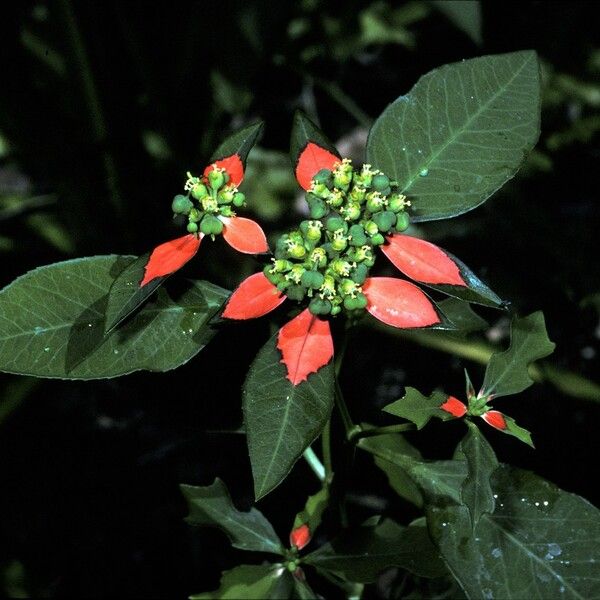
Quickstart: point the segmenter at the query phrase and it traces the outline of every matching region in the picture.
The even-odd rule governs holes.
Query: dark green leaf
[[[294,584],[294,588],[292,598],[295,600],[317,600],[321,597],[315,594],[315,593],[304,580],[302,580],[296,577],[293,577]]]
[[[267,564],[265,565],[242,565],[223,573],[219,589],[212,592],[201,593],[190,596],[190,600],[289,600],[292,596],[294,583],[292,575],[282,564]]]
[[[130,263],[115,279],[109,290],[105,315],[105,332],[110,332],[140,306],[163,284],[167,277],[157,277],[141,288],[140,283],[144,276],[145,268],[151,253],[146,253]]]
[[[534,448],[534,445],[531,438],[531,433],[527,430],[517,425],[515,421],[510,417],[503,414],[504,419],[506,423],[506,429],[502,430],[497,430],[506,434],[511,435],[515,437],[521,441]]]
[[[396,181],[412,202],[415,221],[435,220],[459,215],[481,204],[515,174],[527,153],[532,149],[539,135],[540,97],[539,67],[535,51],[523,51],[509,54],[482,57],[444,66],[423,76],[408,94],[399,98],[384,110],[371,129],[367,145],[367,161]]]
[[[228,536],[233,546],[240,549],[283,554],[283,547],[270,522],[256,508],[252,508],[247,512],[242,512],[236,509],[232,502],[225,484],[218,477],[212,485],[204,487],[181,485],[181,490],[187,501],[190,512],[186,520],[190,525],[201,526],[211,526],[221,528]]]
[[[523,318],[514,318],[511,325],[511,345],[506,351],[492,355],[487,366],[483,385],[480,394],[485,395],[494,395],[495,397],[519,393],[534,383],[528,373],[528,367],[531,362],[549,355],[555,349],[555,344],[549,340],[546,330],[543,314],[539,311]]]
[[[330,482],[324,482],[323,487],[315,494],[308,498],[303,510],[297,514],[293,526],[293,530],[303,525],[307,525],[309,528],[311,539],[321,523],[323,513],[328,507],[330,496]]]
[[[464,334],[487,329],[489,325],[485,320],[476,313],[473,310],[467,302],[454,298],[448,298],[437,303],[439,307],[447,318],[455,325],[457,329],[456,334]]]
[[[212,162],[231,155],[236,154],[240,157],[241,161],[245,165],[247,156],[250,151],[257,141],[262,131],[264,124],[261,120],[233,133],[222,142],[214,152],[211,157],[210,162]]]
[[[432,5],[446,16],[456,27],[464,32],[478,45],[482,45],[482,25],[481,6],[479,1],[475,0],[431,0]]]
[[[428,512],[429,529],[451,571],[470,599],[489,598],[515,599],[534,598],[564,598],[581,600],[600,596],[600,587],[598,545],[600,541],[600,512],[579,496],[565,492],[531,473],[501,465],[492,478],[492,487],[496,496],[496,512],[492,515],[483,515],[473,533],[467,508],[459,506],[432,507]]]
[[[490,482],[490,478],[498,467],[498,463],[494,451],[476,425],[467,420],[468,432],[461,442],[458,449],[461,454],[465,457],[468,470],[467,475],[461,486],[461,500],[468,508],[473,528],[473,530],[483,514],[494,512],[495,502]]]
[[[442,392],[434,391],[428,398],[412,387],[407,387],[403,398],[385,406],[382,410],[395,416],[411,421],[416,425],[418,429],[422,429],[429,421],[433,417],[440,419],[444,421],[454,419],[454,416],[439,407],[447,401],[448,395]]]
[[[112,255],[77,259],[38,268],[19,278],[0,292],[0,370],[13,373],[64,379],[90,379],[116,377],[139,370],[166,371],[184,364],[200,351],[217,332],[209,326],[210,319],[217,313],[228,296],[228,291],[206,282],[179,282],[180,287],[172,286],[168,292],[162,287],[154,301],[150,302],[119,330],[105,336],[104,332],[109,290],[116,276],[136,258]]]
[[[322,430],[330,415],[333,406],[334,376],[332,364],[328,364],[309,376],[307,380],[295,386],[286,378],[287,368],[281,361],[281,355],[276,345],[278,334],[275,334],[260,351],[251,366],[243,389],[243,409],[256,498],[261,498],[278,485],[287,475],[304,450],[313,442]]]
[[[290,157],[295,168],[299,155],[309,142],[313,142],[334,154],[339,155],[338,151],[328,138],[324,134],[302,111],[298,110],[294,116],[291,135],[290,150]]]
[[[382,570],[391,566],[398,566],[424,577],[435,577],[444,573],[444,568],[424,526],[410,526],[405,528],[390,520],[385,520],[374,526],[364,526],[344,531],[339,537],[305,557],[305,562],[321,570],[328,571],[349,581],[364,583],[373,582]]]

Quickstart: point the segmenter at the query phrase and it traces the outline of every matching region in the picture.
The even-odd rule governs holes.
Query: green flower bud
[[[344,195],[342,191],[336,188],[329,193],[326,199],[327,202],[331,207],[336,208],[341,207],[344,202]]]
[[[228,187],[220,191],[218,195],[218,204],[228,204],[232,202],[234,197],[235,193],[233,188]]]
[[[287,260],[275,259],[271,268],[274,271],[279,273],[286,272],[292,269],[293,265],[294,264]]]
[[[324,268],[327,263],[327,254],[325,248],[319,247],[312,250],[309,259],[310,262],[319,268]]]
[[[356,224],[351,226],[349,230],[350,240],[350,244],[356,247],[363,246],[367,241],[367,237],[364,229],[360,224]]]
[[[292,281],[297,284],[300,284],[302,277],[306,270],[303,266],[299,264],[294,264],[289,273],[285,276],[288,280]]]
[[[306,199],[309,206],[310,214],[311,218],[316,219],[320,219],[326,216],[329,212],[329,208],[323,199],[319,198],[313,194],[307,192]]]
[[[276,272],[272,272],[272,268],[268,265],[263,268],[263,273],[265,276],[272,284],[277,286],[280,282],[284,281],[284,276],[280,273]]]
[[[330,274],[325,274],[324,281],[321,287],[319,288],[322,295],[326,297],[331,298],[336,295],[336,282],[334,278]]]
[[[361,310],[366,308],[368,302],[366,296],[362,293],[357,293],[355,297],[347,296],[344,300],[344,307],[349,310]]]
[[[324,185],[330,189],[333,187],[333,175],[331,170],[327,169],[321,169],[313,178],[313,183],[318,184]]]
[[[356,283],[350,279],[343,279],[340,283],[338,287],[339,293],[343,296],[355,296],[358,289],[358,287]]]
[[[332,306],[331,302],[325,299],[317,298],[313,298],[309,305],[309,309],[312,314],[317,315],[325,315],[329,314],[332,310]]]
[[[326,226],[327,230],[333,233],[341,229],[345,234],[348,230],[348,224],[342,218],[338,216],[334,216],[327,219]]]
[[[332,272],[339,276],[346,277],[350,274],[352,267],[351,263],[346,261],[341,258],[336,258],[331,262],[330,267]]]
[[[236,192],[233,196],[233,202],[234,206],[239,207],[237,208],[245,206],[245,196],[246,195],[241,192]]]
[[[220,208],[220,214],[225,217],[231,217],[235,216],[235,213],[229,205],[225,205]]]
[[[219,168],[215,166],[208,174],[208,180],[212,188],[217,190],[221,188],[226,182],[226,174],[223,169]]]
[[[317,271],[310,271],[306,270],[302,275],[301,279],[301,283],[305,288],[319,289],[323,285],[324,281],[324,275]]]
[[[331,248],[337,252],[340,252],[346,249],[348,244],[348,238],[344,234],[342,230],[339,230],[334,233],[333,239],[331,241]]]
[[[200,229],[204,234],[209,235],[217,235],[221,233],[223,229],[223,223],[219,219],[212,215],[206,214],[202,220],[200,224]]]
[[[404,231],[408,228],[410,223],[410,219],[409,215],[405,212],[401,212],[397,214],[397,219],[395,227],[396,231],[400,232]]]
[[[361,172],[354,177],[355,185],[360,185],[366,188],[371,188],[373,176],[375,172],[371,170],[370,165],[366,164],[362,168]]]
[[[396,214],[391,211],[383,211],[373,215],[372,219],[378,227],[380,232],[386,232],[390,231],[396,222]]]
[[[317,197],[322,199],[326,199],[330,196],[330,191],[328,187],[324,184],[320,183],[315,183],[310,187],[310,192]]]
[[[335,187],[344,190],[344,191],[348,189],[350,184],[352,180],[352,172],[343,171],[339,172],[334,172],[333,181]]]
[[[385,240],[385,239],[382,234],[379,233],[371,237],[371,241],[373,245],[380,245],[384,244]]]
[[[203,183],[199,182],[192,186],[190,191],[192,196],[197,200],[201,200],[208,195],[208,191],[206,187]]]
[[[394,194],[388,198],[388,206],[391,211],[398,212],[403,211],[407,204],[406,200],[406,196],[399,194]]]
[[[361,204],[364,202],[366,194],[366,188],[355,185],[349,193],[348,196],[349,200],[356,203]]]
[[[286,291],[292,284],[284,278],[283,280],[276,284],[278,290],[285,293]]]
[[[372,179],[372,186],[376,191],[383,192],[390,187],[390,180],[386,175],[382,173],[377,173],[379,174],[374,175]]]
[[[290,285],[287,289],[285,293],[290,300],[294,300],[299,302],[304,299],[306,293],[306,289],[300,285]]]
[[[288,255],[293,258],[297,259],[301,259],[305,257],[307,252],[305,247],[302,245],[293,243],[288,246],[287,251]]]
[[[384,200],[379,192],[372,192],[366,195],[366,199],[367,197],[366,204],[367,208],[370,212],[374,213],[379,211],[383,208],[384,204]]]
[[[192,222],[198,222],[202,219],[203,215],[201,211],[196,208],[192,208],[189,213],[188,215],[188,219]]]
[[[364,263],[361,263],[356,266],[351,275],[351,279],[358,285],[362,285],[366,279],[369,269]]]
[[[193,208],[193,204],[191,200],[186,196],[181,194],[177,194],[173,199],[172,204],[172,211],[177,214],[187,214]]]
[[[352,248],[349,253],[349,257],[354,261],[358,263],[366,262],[374,259],[372,249],[367,245],[357,248]]]
[[[342,309],[341,308],[338,304],[337,306],[333,306],[330,312],[331,312],[331,315],[334,316],[340,313]]]
[[[364,228],[367,234],[370,236],[377,234],[379,231],[379,229],[377,225],[374,221],[370,220],[365,223]]]
[[[357,220],[361,215],[361,209],[360,205],[356,202],[349,202],[346,206],[341,208],[341,212],[342,212],[346,220],[353,221]]]
[[[215,199],[210,196],[207,196],[201,200],[201,204],[204,211],[209,212],[218,212],[218,203]]]
[[[193,222],[189,222],[187,225],[187,231],[190,233],[195,233],[198,231],[198,227],[197,223]]]
[[[307,240],[313,242],[317,242],[320,240],[321,236],[322,223],[320,221],[316,221],[303,221],[300,225],[300,229],[304,235]]]

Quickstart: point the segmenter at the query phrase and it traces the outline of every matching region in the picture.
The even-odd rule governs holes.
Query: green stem
[[[395,433],[400,433],[415,430],[416,426],[412,423],[405,423],[396,425],[377,427],[366,430],[362,430],[356,431],[350,436],[349,441],[355,443],[362,438]]]
[[[303,456],[306,461],[319,480],[322,482],[324,482],[326,478],[326,469],[310,446],[304,450]]]
[[[323,457],[324,469],[325,478],[330,478],[333,473],[333,469],[331,447],[331,420],[329,419],[326,424],[321,436],[322,450]]]

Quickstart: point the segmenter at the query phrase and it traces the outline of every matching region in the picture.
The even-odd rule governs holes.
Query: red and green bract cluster
[[[272,264],[265,267],[263,272],[267,279],[291,300],[301,301],[308,297],[310,312],[315,315],[338,315],[343,309],[347,312],[364,311],[368,302],[362,287],[375,260],[374,248],[385,243],[384,235],[396,231],[403,231],[409,226],[409,217],[406,208],[410,205],[405,196],[399,193],[386,175],[366,164],[359,171],[354,169],[349,159],[343,159],[333,165],[333,169],[321,169],[313,178],[306,196],[312,219],[302,221],[297,229],[281,236],[277,242]]]

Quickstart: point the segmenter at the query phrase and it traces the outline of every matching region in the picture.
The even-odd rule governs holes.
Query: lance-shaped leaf
[[[401,567],[423,577],[434,577],[442,575],[445,570],[424,526],[415,525],[405,528],[387,519],[375,525],[365,525],[342,532],[338,537],[305,557],[304,561],[320,570],[328,572],[352,582],[366,583],[374,581],[382,570],[391,566]]]
[[[212,591],[191,595],[189,600],[288,600],[293,597],[294,579],[285,566],[281,564],[267,564],[265,565],[241,565],[223,573],[219,589]]]
[[[549,355],[555,349],[555,344],[549,340],[546,330],[543,314],[539,311],[523,318],[514,318],[511,325],[511,341],[510,346],[506,351],[492,355],[487,366],[483,385],[480,394],[485,395],[491,395],[495,397],[519,393],[534,383],[528,373],[528,367],[531,362]]]
[[[167,277],[184,266],[187,262],[193,258],[199,249],[202,238],[202,234],[186,234],[186,235],[176,239],[168,241],[159,245],[151,252],[147,262],[144,267],[144,274],[143,278],[139,283],[140,287],[145,287],[156,279]]]
[[[600,580],[598,573],[600,530],[600,512],[583,498],[566,492],[531,473],[502,465],[496,471],[491,481],[496,503],[495,513],[483,515],[472,534],[470,518],[466,507],[450,505],[431,506],[427,512],[429,531],[454,576],[458,580],[468,599],[495,598],[520,600],[524,598],[560,598],[581,600],[600,597]]]
[[[516,424],[516,422],[510,417],[498,411],[491,410],[482,415],[482,419],[491,426],[502,432],[515,437],[525,443],[534,448],[530,432]]]
[[[400,418],[408,420],[414,423],[420,430],[427,424],[431,418],[437,418],[443,420],[449,420],[455,417],[452,414],[440,408],[448,400],[448,395],[438,391],[434,391],[428,398],[415,389],[407,386],[404,397],[384,407],[382,410]]]
[[[207,171],[210,170],[212,164],[216,163],[218,166],[227,170],[231,178],[232,183],[239,185],[243,180],[246,161],[248,154],[257,141],[263,130],[263,122],[257,122],[235,132],[228,137],[220,144],[211,157]]]
[[[459,29],[465,33],[478,45],[482,45],[482,26],[481,3],[477,0],[430,0],[432,5],[443,14]]]
[[[495,504],[494,495],[490,483],[490,479],[498,466],[498,462],[493,450],[476,425],[467,420],[468,432],[459,445],[458,452],[463,455],[466,460],[468,470],[467,475],[461,486],[461,500],[468,508],[473,528],[476,526],[483,514],[494,512]]]
[[[308,190],[315,174],[322,169],[332,170],[334,165],[340,161],[339,154],[333,145],[318,127],[301,111],[297,111],[294,116],[290,146],[290,155],[297,180],[303,189]]]
[[[499,308],[504,303],[497,295],[475,276],[473,272],[457,258],[441,248],[427,241],[411,236],[400,234],[395,234],[387,237],[388,244],[381,246],[381,250],[400,271],[412,279],[427,286],[462,300]]]
[[[315,532],[321,523],[323,513],[328,507],[330,496],[330,482],[324,482],[323,487],[315,494],[308,498],[303,510],[296,515],[290,537],[290,543],[301,549],[307,545],[313,537]]]
[[[280,554],[284,552],[282,545],[270,522],[256,508],[252,508],[247,513],[237,510],[232,501],[225,485],[218,477],[212,485],[203,487],[184,485],[179,486],[187,501],[190,511],[186,521],[190,524],[196,526],[210,526],[219,528],[226,533],[234,547],[245,550]]]
[[[524,158],[536,143],[539,133],[540,107],[540,81],[537,57],[534,51],[523,51],[507,54],[481,57],[443,66],[423,76],[406,96],[402,96],[386,108],[371,129],[367,145],[367,161],[397,182],[402,192],[409,196],[412,204],[414,221],[435,220],[459,215],[481,204],[516,173]]]
[[[334,351],[329,322],[321,319],[312,314],[309,310],[305,310],[282,327],[279,332],[277,343],[277,348],[281,351],[282,357],[281,361],[287,368],[287,379],[294,385],[298,385],[307,379],[309,375],[318,371],[331,361]]]
[[[208,324],[227,299],[228,291],[206,282],[173,281],[168,290],[161,288],[155,299],[148,303],[131,319],[120,328],[108,335],[104,334],[109,291],[116,276],[134,261],[135,257],[110,255],[76,259],[38,268],[19,278],[0,292],[0,371],[52,378],[75,379],[91,379],[115,377],[139,370],[164,371],[175,368],[185,363],[204,347],[217,332]]]
[[[267,494],[285,478],[301,454],[316,438],[322,430],[330,415],[333,406],[334,384],[333,367],[330,363],[308,376],[307,380],[295,386],[288,378],[288,370],[281,360],[281,354],[277,347],[278,332],[262,348],[251,366],[243,390],[243,407],[248,446],[254,481],[255,493],[257,500]]]

